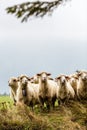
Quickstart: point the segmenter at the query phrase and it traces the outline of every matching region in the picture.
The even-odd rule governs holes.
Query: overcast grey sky
[[[55,77],[61,73],[66,74],[70,74],[75,72],[75,70],[80,69],[85,69],[87,70],[87,21],[87,0],[72,0],[69,2],[65,4],[60,6],[54,11],[52,16],[50,17],[46,16],[42,19],[34,19],[30,20],[26,23],[21,23],[20,21],[22,20],[15,19],[17,18],[12,15],[8,14],[6,14],[5,8],[12,5],[19,3],[24,2],[24,0],[13,0],[5,1],[7,0],[4,0],[0,1],[0,93],[7,92],[9,93],[8,81],[10,77],[17,76],[21,74],[26,74],[30,76],[32,76],[38,72],[44,71],[51,72],[53,77]]]

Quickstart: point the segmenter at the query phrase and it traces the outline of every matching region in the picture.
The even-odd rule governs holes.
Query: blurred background
[[[0,1],[0,94],[6,93],[9,94],[9,90],[8,81],[10,77],[13,77],[18,76],[21,74],[27,74],[28,76],[32,76],[37,73],[42,71],[46,71],[52,73],[52,77],[54,78],[60,74],[70,74],[74,73],[77,69],[80,70],[86,69],[87,70],[87,18],[87,0],[72,0],[61,5],[56,9],[54,11],[52,15],[53,16],[46,16],[43,18],[35,18],[28,20],[28,22],[23,23],[22,24],[20,18],[19,20],[13,15],[7,14],[5,9],[9,6],[24,2],[24,0],[13,0],[5,1],[7,0],[4,0]]]

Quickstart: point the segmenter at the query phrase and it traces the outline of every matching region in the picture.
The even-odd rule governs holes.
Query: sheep
[[[59,87],[58,92],[58,103],[59,105],[64,104],[66,104],[67,103],[69,99],[74,99],[75,94],[74,90],[71,85],[69,81],[68,83],[69,77],[65,75],[61,75],[56,78],[55,79]]]
[[[78,71],[79,82],[78,80],[77,91],[77,95],[79,100],[84,99],[86,99],[87,101],[87,72],[85,71],[80,71],[79,73]]]
[[[17,95],[17,90],[20,85],[18,80],[19,79],[15,77],[11,77],[8,82],[8,84],[10,88],[10,98],[12,98],[14,102],[14,105],[16,105]]]
[[[33,84],[30,82],[30,78],[24,75],[23,77],[23,75],[19,77],[20,85],[20,87],[18,89],[17,99],[17,103],[20,104],[21,102],[31,107],[33,111],[33,109],[34,105],[39,104],[39,99],[38,92],[39,88],[38,90],[38,85],[37,84]]]
[[[79,79],[78,75],[76,73],[69,76],[70,77],[69,81],[74,90],[75,94],[75,98],[77,101],[77,86]]]
[[[37,83],[39,83],[39,79],[37,75],[38,74],[34,75],[31,79],[31,83],[39,84]]]
[[[46,103],[46,106],[49,111],[51,107],[51,105],[52,105],[54,109],[55,102],[57,98],[57,86],[56,82],[50,79],[49,80],[49,76],[52,74],[45,72],[40,72],[42,73],[38,73],[37,75],[39,78],[39,96],[41,107],[42,108],[44,108],[44,103]]]
[[[77,75],[79,73],[84,73],[82,72],[87,73],[87,71],[85,70],[76,70]]]

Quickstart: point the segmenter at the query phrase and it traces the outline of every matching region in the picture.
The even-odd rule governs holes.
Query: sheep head
[[[55,77],[55,81],[59,83],[61,87],[62,86],[65,86],[66,82],[69,80],[69,76],[63,75],[58,76],[56,79]]]
[[[27,84],[29,80],[30,82],[30,78],[29,77],[25,75],[22,75],[17,78],[19,79],[22,89],[26,89],[25,88]]]
[[[18,82],[18,78],[14,77],[11,77],[8,82],[8,85],[11,87],[16,87]]]
[[[52,74],[45,72],[40,72],[42,73],[38,73],[37,75],[41,80],[44,84],[47,80],[49,75],[50,76]]]
[[[80,76],[82,80],[87,83],[87,73],[83,72],[84,73],[80,73],[79,76],[79,78]]]

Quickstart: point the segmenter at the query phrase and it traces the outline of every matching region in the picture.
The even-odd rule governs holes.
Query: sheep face
[[[34,76],[34,82],[37,83],[39,82],[39,78],[36,76]]]
[[[66,82],[66,80],[65,76],[62,76],[60,80],[60,81],[63,86]]]
[[[47,76],[44,72],[41,76],[41,80],[43,83],[47,81]]]
[[[41,73],[36,75],[39,76],[40,79],[42,83],[46,83],[49,75],[51,74],[44,72]]]
[[[28,81],[29,80],[25,77],[24,76],[21,80],[21,83],[24,85],[26,85]]]
[[[39,77],[36,75],[35,75],[31,78],[31,82],[36,84],[39,83]]]
[[[59,77],[55,78],[55,80],[57,83],[61,88],[62,89],[66,89],[67,85],[68,80],[69,82],[70,77],[65,75],[60,75]]]
[[[61,100],[65,99],[67,96],[67,87],[66,83],[67,85],[67,80],[66,76],[60,75],[62,76],[57,77],[56,80],[59,86],[60,86],[59,91],[59,95],[58,95]]]
[[[87,73],[83,72],[81,73],[79,73],[78,75],[86,84],[87,82]]]
[[[83,81],[87,82],[87,74],[85,73],[83,73],[82,76],[81,76]]]
[[[20,82],[22,89],[25,89],[26,85],[27,86],[29,79],[25,76],[21,77],[20,78]]]
[[[72,84],[76,84],[76,82],[78,79],[78,77],[72,76],[70,78],[70,83]]]
[[[56,79],[62,88],[63,85],[64,87],[66,83],[66,79],[65,76],[60,76]]]
[[[18,84],[18,79],[14,77],[10,78],[10,80],[8,82],[9,86],[11,87],[16,86],[17,82]]]
[[[75,83],[75,78],[73,77],[71,77],[70,81],[71,83]]]

